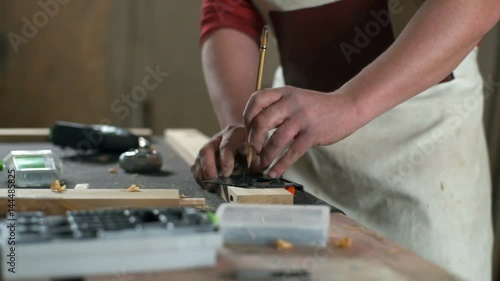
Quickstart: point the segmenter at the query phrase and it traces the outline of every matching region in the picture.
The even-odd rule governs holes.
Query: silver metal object
[[[163,163],[161,155],[157,150],[151,147],[148,140],[140,136],[139,141],[139,148],[134,150],[128,151],[121,154],[119,158],[119,164],[122,169],[129,173],[147,173],[156,172],[160,171]]]

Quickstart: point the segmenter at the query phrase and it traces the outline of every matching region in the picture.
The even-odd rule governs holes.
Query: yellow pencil
[[[264,67],[265,60],[266,56],[266,52],[268,40],[268,26],[266,25],[263,29],[260,41],[260,53],[258,70],[256,84],[256,91],[260,90],[262,86],[262,82]],[[253,150],[251,146],[249,146],[247,157],[247,165],[249,169],[252,161],[253,154]]]

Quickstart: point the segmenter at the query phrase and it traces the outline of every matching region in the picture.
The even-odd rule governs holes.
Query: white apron
[[[467,280],[484,281],[491,280],[493,234],[492,229],[490,172],[482,120],[483,110],[483,83],[476,63],[477,47],[460,65],[454,72],[455,77],[453,81],[437,85],[396,107],[376,119],[347,138],[333,145],[313,148],[285,174],[286,178],[304,184],[307,191],[344,210],[348,216],[429,260]],[[283,77],[278,69],[274,86],[283,86]]]

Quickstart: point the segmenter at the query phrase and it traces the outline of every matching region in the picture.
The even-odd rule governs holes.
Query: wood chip
[[[62,187],[59,180],[55,180],[51,185],[50,187],[53,192],[62,192],[66,190],[66,185],[62,185]]]
[[[292,243],[282,239],[278,239],[275,244],[276,248],[280,251],[283,251],[288,250],[293,248],[293,244]]]
[[[331,242],[332,245],[338,248],[350,248],[352,244],[352,239],[349,237],[345,237],[342,239],[333,239]]]
[[[118,173],[118,168],[116,167],[112,167],[114,168],[111,168],[107,171],[110,173],[114,174]]]
[[[187,198],[187,196],[183,193],[181,193],[179,197],[182,198]]]
[[[127,190],[127,192],[140,192],[139,187],[134,184],[132,184]]]
[[[359,232],[363,230],[361,227],[354,226],[351,226],[347,227],[348,230],[352,232]]]

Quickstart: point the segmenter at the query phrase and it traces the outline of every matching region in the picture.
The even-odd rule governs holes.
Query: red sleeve
[[[258,42],[264,24],[264,20],[253,4],[250,0],[203,0],[202,7],[200,43],[203,44],[212,32],[220,28],[231,28],[237,30],[246,34]]]

